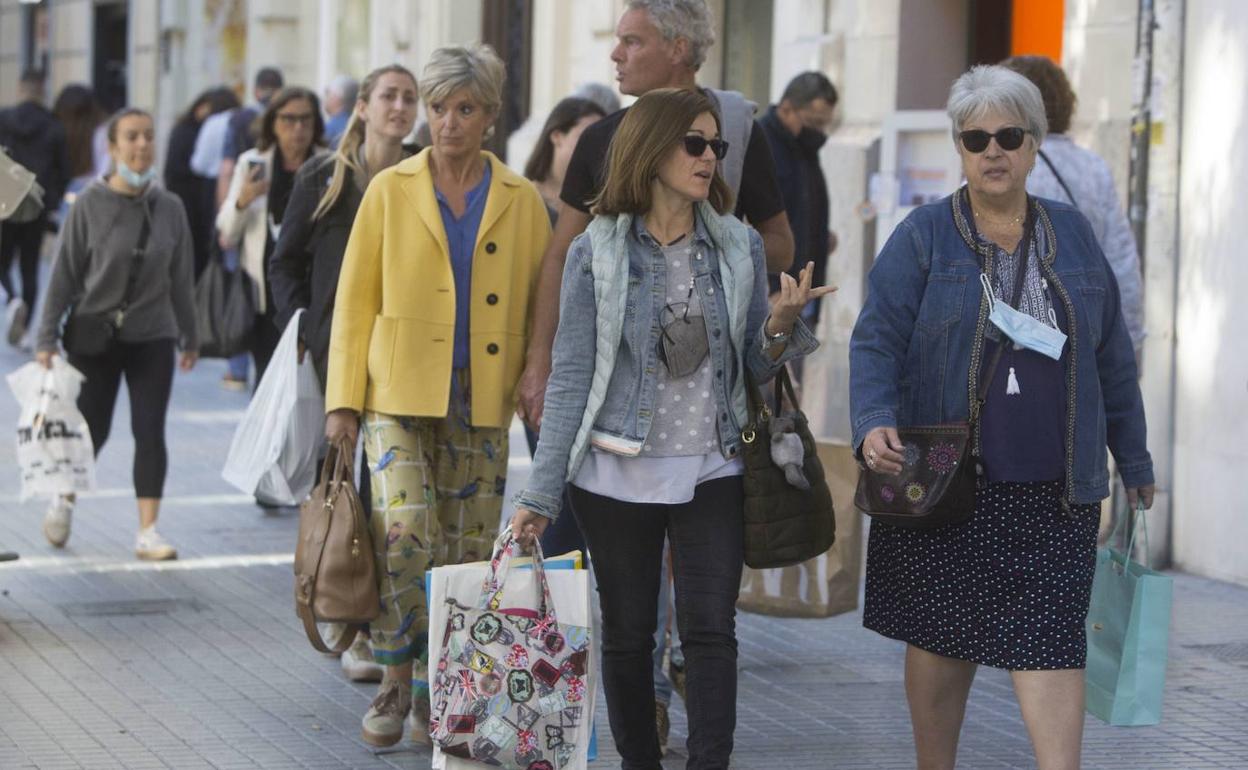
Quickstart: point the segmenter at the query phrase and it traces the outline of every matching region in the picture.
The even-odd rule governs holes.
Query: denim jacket
[[[866,434],[876,427],[915,426],[967,421],[977,392],[989,307],[978,282],[981,271],[992,275],[991,253],[982,265],[958,197],[965,195],[965,188],[949,198],[917,208],[893,232],[870,271],[866,301],[855,326],[850,342],[850,398],[854,448],[859,451]],[[1070,504],[1096,503],[1110,493],[1105,446],[1114,454],[1125,484],[1132,488],[1153,483],[1152,461],[1146,446],[1146,425],[1133,348],[1120,307],[1117,283],[1086,218],[1071,206],[1051,200],[1031,198],[1039,227],[1045,228],[1048,246],[1041,258],[1042,273],[1064,307],[1069,326],[1065,365],[1066,410],[1056,418],[1064,420],[1065,501]],[[979,435],[974,435],[974,450],[979,451]]]
[[[515,504],[554,519],[558,516],[564,484],[574,478],[591,443],[601,450],[628,456],[638,453],[653,423],[658,380],[659,321],[666,297],[666,263],[659,244],[645,231],[642,217],[596,217],[589,230],[573,240],[566,262],[560,297],[560,320],[552,351],[552,371],[546,391],[541,434],[528,487],[515,498]],[[718,415],[717,432],[725,458],[739,454],[741,428],[748,422],[742,366],[748,366],[758,384],[771,380],[785,362],[813,351],[819,344],[800,320],[782,355],[775,362],[761,350],[768,311],[766,271],[760,235],[729,215],[719,216],[708,205],[700,205],[695,220],[693,273],[695,289],[701,297],[715,379],[714,398]],[[594,242],[603,243],[604,233],[613,233],[628,260],[624,301],[620,303],[610,273],[624,266],[604,264],[601,253],[595,261]],[[600,350],[600,341],[619,339],[613,350]],[[729,306],[735,296],[744,314]]]

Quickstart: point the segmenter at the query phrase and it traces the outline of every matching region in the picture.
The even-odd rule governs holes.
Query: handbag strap
[[[500,535],[496,542],[487,575],[483,583],[481,595],[477,604],[478,609],[498,610],[501,605],[502,594],[511,564],[520,546],[508,526]],[[535,574],[539,589],[538,623],[544,629],[554,626],[557,622],[548,582],[545,573],[543,562],[544,557],[539,540],[535,539],[532,560]]]
[[[121,304],[116,312],[115,327],[120,328],[124,321],[125,316],[138,284],[140,270],[143,259],[145,255],[151,229],[151,221],[154,214],[154,208],[150,201],[144,203],[144,215],[137,242],[132,252],[132,256],[125,293]]]
[[[1049,169],[1063,190],[1072,205],[1078,208],[1078,204],[1073,194],[1054,164],[1043,150],[1038,150],[1038,154]]]
[[[1022,241],[1020,240],[1021,251],[1017,266],[1010,305],[1017,308],[1021,299],[1036,223],[1036,216],[1031,197],[1027,195],[1027,212],[1024,224]],[[976,395],[976,401],[970,411],[969,425],[973,427],[977,422],[996,370],[1007,344],[1004,333],[1002,339],[997,343],[987,368],[980,380]],[[978,233],[973,214],[966,219],[974,240],[978,243]],[[984,250],[980,248],[977,253],[981,258],[985,256]]]

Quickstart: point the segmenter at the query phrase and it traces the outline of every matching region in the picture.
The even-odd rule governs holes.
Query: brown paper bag
[[[852,503],[859,471],[850,448],[819,441],[818,451],[834,501],[836,524],[836,540],[828,552],[801,564],[778,569],[758,570],[745,568],[737,606],[741,610],[760,614],[789,617],[829,617],[857,609],[863,557],[862,516]]]

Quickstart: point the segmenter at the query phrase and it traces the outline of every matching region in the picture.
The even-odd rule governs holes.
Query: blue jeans
[[[248,377],[250,354],[245,352],[234,356],[228,359],[228,367],[229,375],[232,379],[245,381]],[[238,249],[230,249],[222,252],[223,263],[225,268],[231,272],[237,271],[241,267]]]
[[[679,630],[686,661],[686,700],[689,728],[687,770],[722,770],[728,767],[735,727],[737,690],[737,643],[735,635],[735,608],[743,567],[743,490],[741,476],[709,481],[698,486],[693,501],[679,505],[635,504],[596,495],[569,484],[574,511],[594,558],[602,611],[602,678],[612,733],[625,770],[661,770],[655,715],[653,656],[665,537],[670,542]]]

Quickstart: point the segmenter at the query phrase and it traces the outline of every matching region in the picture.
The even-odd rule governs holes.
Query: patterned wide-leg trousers
[[[508,459],[507,428],[475,428],[453,410],[447,418],[414,418],[364,412],[361,432],[372,478],[373,511],[370,519],[378,570],[382,614],[369,625],[374,658],[383,665],[393,666],[416,660],[428,661],[428,613],[424,573],[433,566],[488,560],[498,533]]]

